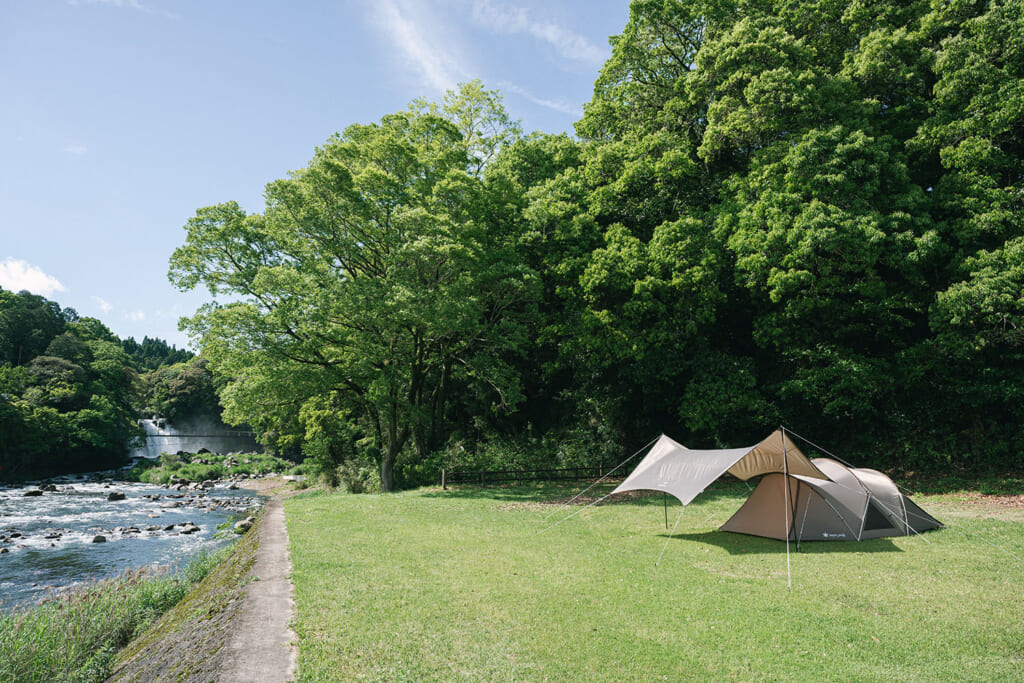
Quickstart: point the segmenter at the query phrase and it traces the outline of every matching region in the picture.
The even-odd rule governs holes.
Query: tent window
[[[867,531],[889,529],[893,528],[892,524],[881,512],[872,501],[868,508],[863,529]]]

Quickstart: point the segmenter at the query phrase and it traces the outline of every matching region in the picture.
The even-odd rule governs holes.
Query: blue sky
[[[305,165],[317,146],[352,123],[366,123],[403,108],[415,97],[439,99],[445,90],[475,78],[504,93],[506,109],[528,131],[569,132],[591,96],[593,82],[609,53],[608,36],[619,33],[628,19],[628,0],[342,0],[328,1],[189,0],[0,0],[0,287],[10,290],[28,289],[105,322],[119,337],[160,337],[180,347],[188,343],[176,322],[206,301],[206,292],[179,293],[167,281],[168,258],[184,239],[183,224],[201,207],[234,199],[249,211],[261,211],[263,185]]]

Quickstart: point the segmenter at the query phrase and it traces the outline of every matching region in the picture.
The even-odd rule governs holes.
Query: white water
[[[115,575],[127,569],[161,565],[179,565],[203,548],[214,548],[228,540],[218,538],[216,527],[262,504],[262,499],[246,489],[232,490],[221,484],[209,491],[182,493],[153,485],[73,476],[55,480],[59,490],[31,498],[23,494],[36,486],[0,487],[0,547],[8,551],[0,555],[0,611],[33,601],[54,591]],[[199,533],[181,534],[181,525],[189,521],[200,527]],[[108,497],[114,490],[125,494],[125,500],[109,501]],[[95,535],[104,535],[106,543],[92,543]],[[124,527],[137,527],[138,533],[124,531]]]
[[[130,457],[156,459],[162,453],[176,453],[180,451],[194,453],[204,448],[214,453],[262,452],[262,448],[248,431],[229,427],[215,419],[207,417],[185,419],[172,425],[161,420],[146,419],[139,421],[146,433],[144,446],[131,450]]]

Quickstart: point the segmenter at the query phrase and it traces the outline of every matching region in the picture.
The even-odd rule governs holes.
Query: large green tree
[[[293,443],[308,431],[321,437],[324,410],[342,415],[348,423],[357,424],[378,461],[383,490],[395,487],[395,466],[404,450],[416,462],[438,443],[451,402],[474,393],[492,409],[510,409],[520,401],[519,383],[508,354],[525,334],[536,278],[532,270],[516,263],[500,231],[491,231],[487,220],[490,195],[480,174],[496,148],[516,135],[496,96],[473,82],[435,107],[422,103],[368,125],[352,125],[320,147],[307,167],[267,186],[265,212],[251,215],[232,202],[199,210],[186,226],[187,239],[171,258],[170,280],[185,290],[205,284],[214,295],[226,294],[230,302],[208,304],[186,323],[215,372],[228,381],[222,396],[228,422],[247,422],[276,437],[281,445]],[[461,387],[461,397],[452,397],[453,386]]]
[[[585,226],[589,252],[561,288],[575,335],[562,348],[562,365],[587,368],[578,377],[589,395],[613,396],[623,426],[642,418],[681,431],[686,438],[732,441],[780,419],[798,429],[834,434],[883,466],[942,453],[961,461],[1007,458],[1020,434],[1019,241],[1022,237],[1022,4],[1017,0],[978,2],[636,0],[577,129],[582,138],[580,162],[537,190],[524,214],[547,235]]]

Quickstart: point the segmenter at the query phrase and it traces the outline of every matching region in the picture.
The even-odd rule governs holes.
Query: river
[[[58,490],[25,497],[26,491],[40,488],[36,484],[13,487],[0,487],[0,612],[25,605],[59,591],[99,579],[115,576],[128,569],[162,565],[179,566],[202,549],[214,549],[230,541],[230,534],[218,534],[217,526],[244,514],[247,509],[261,505],[264,499],[247,489],[230,490],[224,483],[205,491],[179,491],[158,486],[82,475],[50,480]],[[124,500],[108,500],[113,492],[124,493]],[[103,536],[106,542],[93,542],[97,536]],[[200,528],[190,532],[189,522]]]

